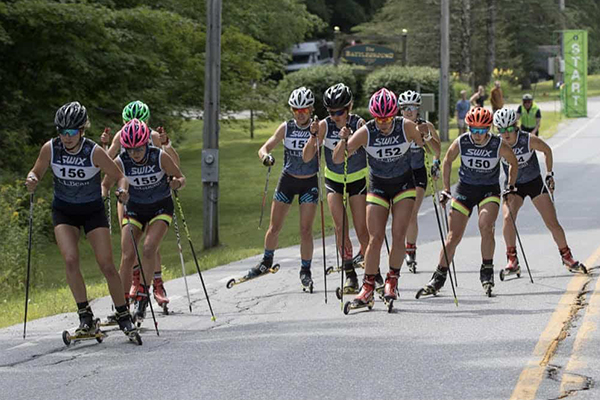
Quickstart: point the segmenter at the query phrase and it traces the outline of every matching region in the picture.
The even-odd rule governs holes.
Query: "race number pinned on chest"
[[[489,149],[480,149],[468,148],[464,153],[461,158],[462,163],[467,167],[472,169],[483,170],[490,170],[495,168],[498,162],[498,158],[493,150]]]

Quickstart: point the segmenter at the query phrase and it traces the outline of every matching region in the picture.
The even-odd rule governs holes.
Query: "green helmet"
[[[143,122],[147,122],[150,116],[150,111],[148,106],[144,102],[137,100],[139,101],[134,101],[125,106],[122,113],[122,118],[125,123],[130,121],[133,119],[137,119]]]

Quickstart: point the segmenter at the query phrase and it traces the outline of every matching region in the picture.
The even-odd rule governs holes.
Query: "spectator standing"
[[[466,90],[461,90],[460,95],[461,95],[461,99],[457,101],[456,106],[456,118],[459,131],[459,135],[460,135],[466,132],[466,128],[465,119],[466,115],[470,108],[470,103],[467,99],[467,95]]]
[[[493,89],[491,90],[490,95],[490,101],[492,108],[493,113],[500,109],[504,107],[504,102],[503,93],[501,87],[501,82],[499,81],[495,81],[495,84]]]
[[[533,96],[530,94],[524,94],[522,100],[522,104],[517,109],[517,119],[520,119],[521,125],[521,130],[532,133],[532,135],[539,136],[539,130],[541,123],[541,111],[539,107],[533,100]]]
[[[484,107],[484,102],[487,98],[487,95],[485,94],[485,90],[484,86],[480,85],[479,85],[477,91],[471,96],[470,101],[471,105],[474,107]]]

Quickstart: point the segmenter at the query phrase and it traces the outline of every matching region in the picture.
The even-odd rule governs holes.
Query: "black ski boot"
[[[269,260],[262,258],[264,259],[254,267],[249,270],[244,278],[245,279],[247,280],[252,279],[264,274],[268,273],[273,263],[273,259],[269,259]]]
[[[358,278],[356,272],[354,268],[350,268],[345,271],[346,273],[346,279],[344,285],[344,294],[353,294],[357,293],[359,289]]]
[[[431,279],[429,283],[423,288],[418,291],[415,297],[418,299],[423,296],[431,295],[435,296],[444,285],[447,278],[448,271],[448,267],[445,268],[438,266]]]
[[[83,336],[92,335],[96,329],[96,324],[94,320],[94,316],[90,306],[88,305],[86,308],[78,310],[78,314],[80,322],[79,327],[75,331],[75,336]]]
[[[301,267],[299,275],[300,278],[303,291],[308,291],[313,294],[313,282],[312,278],[311,269],[309,268],[303,268]]]
[[[384,287],[385,285],[384,280],[381,274],[380,270],[379,269],[377,273],[375,276],[375,290],[381,298],[384,294]]]
[[[494,275],[493,277],[494,272],[493,268],[494,268],[493,264],[482,264],[480,270],[480,280],[483,288],[485,292],[488,297],[492,297],[492,289],[494,286]]]
[[[412,274],[417,272],[416,249],[416,245],[408,243],[407,242],[406,249],[405,259],[409,270]]]
[[[364,257],[361,253],[358,253],[352,260],[353,268],[359,268],[363,269],[365,268]]]
[[[139,345],[142,345],[142,341],[138,331],[134,325],[131,314],[127,309],[123,311],[115,313],[119,327],[123,332],[129,339],[130,341],[135,342]]]
[[[140,327],[144,320],[146,315],[146,310],[150,301],[148,292],[148,288],[143,285],[139,285],[139,290],[136,296],[137,299],[136,303],[136,307],[133,316],[133,321],[138,328]]]

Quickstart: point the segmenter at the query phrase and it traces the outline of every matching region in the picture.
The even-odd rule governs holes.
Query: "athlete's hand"
[[[509,195],[513,195],[517,193],[517,190],[515,186],[513,185],[508,185],[504,190],[502,193],[502,197],[506,200],[507,200]]]
[[[452,199],[452,196],[450,192],[445,190],[444,190],[440,192],[439,197],[439,201],[442,206],[445,207],[448,201]]]
[[[29,193],[33,193],[37,187],[38,181],[37,177],[32,173],[30,173],[27,177],[25,182],[25,186],[26,186]]]
[[[553,175],[554,175],[553,172],[551,172],[546,175],[545,180],[546,185],[551,193],[554,193],[555,187],[555,181]]]
[[[427,121],[421,118],[417,118],[415,122],[417,125],[426,124],[427,122]]]
[[[436,180],[439,179],[440,175],[440,162],[438,159],[434,159],[431,168],[431,173],[432,179]]]
[[[312,123],[310,125],[310,131],[311,135],[315,136],[318,133],[319,129],[319,121],[318,117],[315,116]]]
[[[157,132],[159,133],[159,138],[161,145],[165,146],[169,144],[170,140],[163,127],[162,126],[157,128]]]
[[[122,188],[117,188],[115,191],[115,197],[116,195],[118,201],[123,204],[127,204],[129,199],[129,196],[128,191]]]
[[[338,135],[341,140],[347,140],[349,137],[351,133],[350,129],[346,126],[345,126],[339,131]]]
[[[111,128],[109,127],[105,127],[103,132],[100,137],[100,140],[103,146],[108,146],[110,143],[110,136]]]
[[[171,178],[169,184],[170,188],[174,190],[178,190],[182,187],[182,183],[179,179],[175,178]]]
[[[275,163],[275,158],[269,153],[270,154],[266,154],[262,159],[262,161],[263,165],[269,167],[274,165]]]

